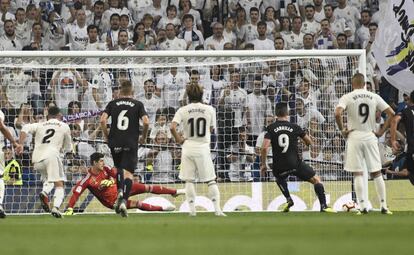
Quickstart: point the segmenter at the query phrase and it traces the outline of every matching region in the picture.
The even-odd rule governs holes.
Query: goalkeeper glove
[[[110,187],[114,184],[114,180],[106,179],[104,180],[102,180],[100,184],[101,187]]]
[[[67,208],[65,212],[64,213],[65,216],[69,216],[74,215],[73,208]]]

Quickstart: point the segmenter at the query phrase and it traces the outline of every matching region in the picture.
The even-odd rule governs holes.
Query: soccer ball
[[[342,205],[342,207],[343,211],[348,212],[353,211],[351,210],[355,210],[356,206],[356,203],[352,201],[353,202],[349,202]]]

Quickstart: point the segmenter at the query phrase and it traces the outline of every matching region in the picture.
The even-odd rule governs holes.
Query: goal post
[[[266,179],[259,176],[259,152],[265,125],[274,121],[274,107],[277,102],[288,102],[291,120],[306,130],[316,142],[314,147],[306,148],[301,146],[301,155],[324,180],[329,203],[337,209],[350,200],[351,185],[350,178],[343,170],[344,141],[337,130],[333,116],[334,109],[341,95],[351,90],[351,76],[357,72],[366,75],[366,50],[294,50],[288,51],[65,51],[48,52],[36,51],[0,51],[1,108],[5,115],[5,124],[17,138],[24,124],[45,121],[48,105],[57,105],[63,110],[63,120],[70,124],[72,134],[74,153],[62,155],[67,178],[64,204],[61,209],[66,206],[73,186],[86,175],[90,153],[97,151],[104,153],[107,166],[112,166],[113,162],[98,125],[99,115],[110,100],[119,96],[118,86],[122,80],[130,80],[134,88],[134,97],[143,102],[151,121],[148,143],[141,146],[138,153],[139,161],[135,173],[136,179],[149,184],[181,188],[183,184],[178,178],[181,150],[174,142],[169,131],[169,125],[176,110],[188,102],[184,92],[186,84],[197,83],[204,87],[203,102],[216,107],[217,129],[212,138],[211,150],[222,198],[222,206],[225,211],[277,211],[285,201],[270,172]],[[24,214],[42,212],[37,196],[42,189],[40,174],[34,170],[30,161],[33,145],[31,138],[27,139],[23,156],[17,156],[7,150],[9,145],[0,134],[4,161],[2,170],[6,184],[4,206],[8,213]],[[294,210],[319,210],[312,186],[290,177],[289,187],[296,202]],[[175,198],[150,194],[142,194],[131,198],[155,204],[174,204],[179,211],[188,211],[188,206],[183,197]],[[86,190],[75,205],[78,212],[98,213],[109,212]],[[208,211],[213,211],[213,204],[208,200],[206,185],[197,185],[196,205]],[[22,169],[11,171],[9,165],[12,159],[16,159]],[[269,164],[277,164],[277,159],[272,159],[269,154]]]

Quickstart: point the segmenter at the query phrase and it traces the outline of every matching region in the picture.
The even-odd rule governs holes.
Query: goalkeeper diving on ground
[[[105,166],[104,161],[104,155],[100,153],[95,152],[90,157],[91,166],[86,176],[76,184],[72,190],[72,195],[69,199],[68,205],[64,215],[74,215],[74,207],[81,194],[87,189],[101,202],[101,204],[110,209],[114,209],[114,205],[116,201],[117,197],[116,169]],[[156,185],[148,185],[137,182],[134,182],[131,190],[131,196],[144,193],[161,194],[168,194],[174,197],[184,194],[184,189],[174,189]],[[128,199],[127,204],[127,209],[136,208],[145,211],[171,211],[175,210],[174,205],[160,206],[144,203],[138,200],[134,200]]]

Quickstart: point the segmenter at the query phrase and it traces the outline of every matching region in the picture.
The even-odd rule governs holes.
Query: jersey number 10
[[[204,137],[206,134],[206,127],[207,129],[206,123],[206,119],[204,118],[199,118],[195,120],[194,118],[190,118],[189,120],[188,118],[188,124],[190,127],[190,136],[194,138],[195,134],[199,137]]]

